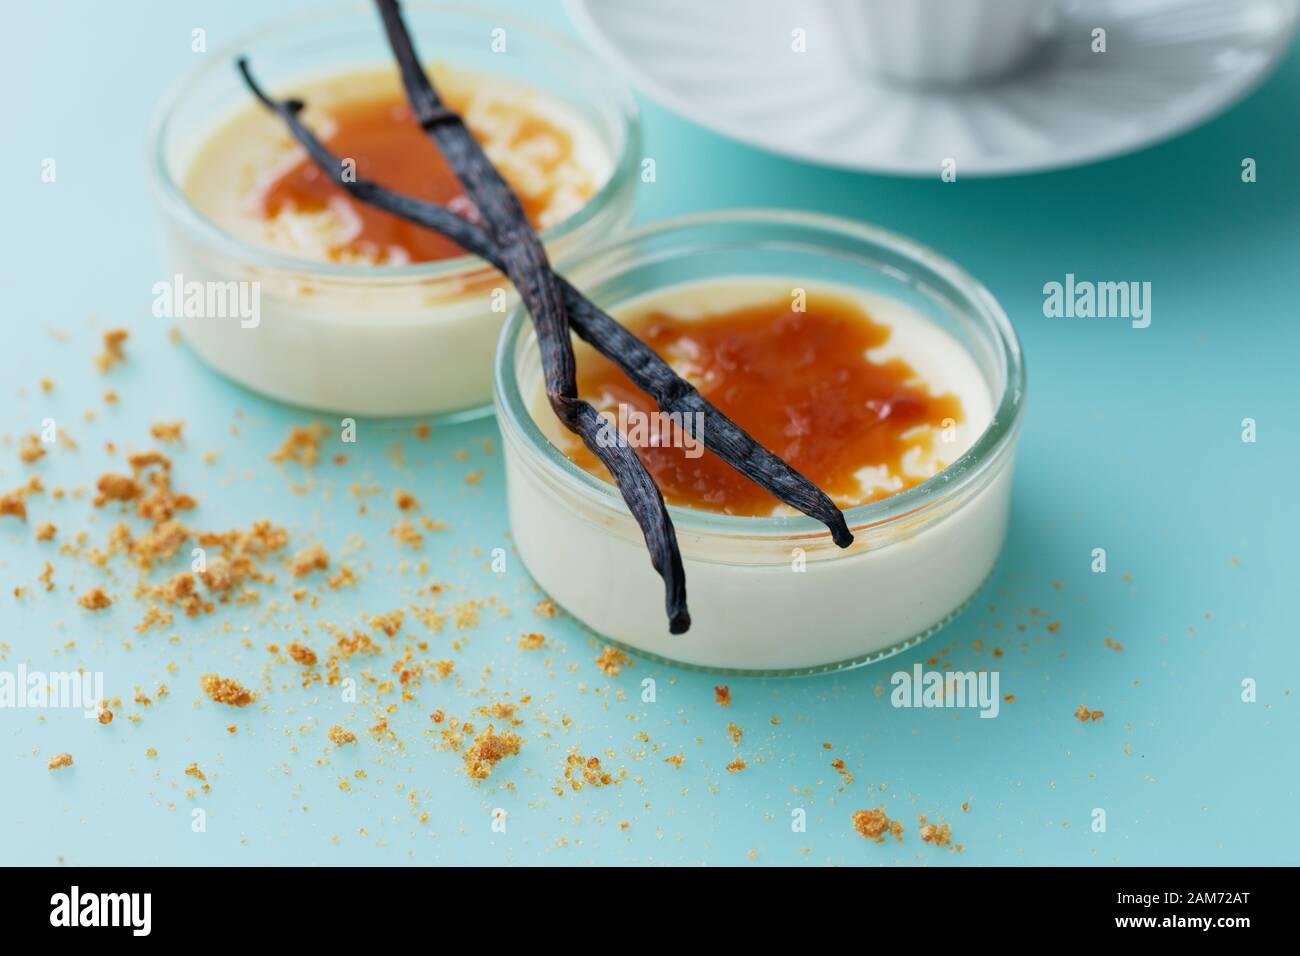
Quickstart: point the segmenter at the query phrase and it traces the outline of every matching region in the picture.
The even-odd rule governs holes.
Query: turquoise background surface
[[[283,569],[260,601],[138,636],[135,573],[116,563],[105,586],[118,603],[97,615],[76,608],[74,596],[104,578],[57,548],[80,529],[100,545],[117,516],[80,496],[31,498],[32,521],[54,520],[59,541],[35,543],[31,525],[0,517],[0,669],[98,669],[125,704],[106,728],[74,711],[0,710],[0,863],[149,864],[1300,864],[1300,836],[1290,817],[1300,798],[1300,652],[1295,618],[1300,328],[1295,282],[1300,240],[1300,52],[1245,102],[1194,132],[1122,159],[1051,174],[947,184],[834,172],[765,155],[697,128],[644,100],[645,155],[657,158],[658,182],[640,188],[638,222],[714,207],[777,206],[843,214],[907,234],[961,263],[1002,301],[1021,334],[1031,379],[1008,545],[993,578],[959,620],[916,651],[874,668],[799,680],[728,679],[735,702],[720,709],[709,677],[642,661],[611,678],[593,664],[600,644],[570,620],[535,615],[539,593],[513,556],[504,579],[484,567],[492,548],[509,546],[500,451],[485,452],[491,419],[412,437],[409,423],[364,423],[347,465],[277,466],[268,460],[289,429],[314,417],[259,398],[210,373],[150,316],[151,286],[162,274],[142,160],[148,119],[159,94],[191,66],[190,29],[204,26],[212,50],[268,17],[266,3],[17,4],[7,11],[0,71],[9,94],[0,160],[3,206],[0,490],[39,474],[47,487],[85,488],[117,462],[104,447],[148,448],[151,421],[185,418],[185,448],[174,451],[176,485],[201,500],[189,523],[224,530],[267,516],[289,528],[294,548],[318,539],[339,559],[356,535],[357,589],[322,592],[318,608],[293,603]],[[422,657],[455,659],[455,676],[426,683],[389,718],[398,740],[376,740],[367,731],[393,696],[347,704],[265,650],[296,635],[323,651],[322,621],[364,628],[363,616],[428,602],[416,590],[437,578],[454,600],[496,599],[475,629],[429,634],[409,613],[403,633],[430,642]],[[466,716],[508,690],[523,706],[525,748],[481,785],[466,779],[457,754],[437,750],[431,710]],[[993,721],[969,711],[892,709],[888,674],[937,655],[958,670],[997,667],[1008,702]],[[1153,325],[1142,331],[1120,321],[1043,318],[1041,287],[1066,275],[1153,283]],[[393,487],[409,487],[446,527],[415,556],[391,540]],[[259,705],[235,712],[201,698],[198,675],[215,669],[264,692]],[[627,774],[617,785],[555,794],[571,749]],[[51,416],[78,442],[29,467],[18,462],[16,442]],[[881,805],[907,826],[903,843],[872,844],[851,831],[851,811]],[[129,326],[128,362],[102,377],[92,364],[103,328]],[[917,814],[949,823],[960,853],[918,839]],[[337,722],[358,732],[358,745],[333,751],[325,730]],[[510,4],[569,29],[558,4]],[[212,792],[187,796],[191,761],[203,768]],[[547,650],[518,650],[520,632],[544,631]],[[145,708],[130,698],[163,682],[171,693]],[[362,515],[351,485],[381,485]],[[72,752],[74,768],[47,772],[50,754]],[[1259,182],[1240,182],[1244,156],[1258,160]],[[52,593],[35,581],[45,559],[55,567]],[[364,665],[381,680],[394,660],[389,653]],[[39,181],[44,157],[57,159],[57,183]],[[1085,725],[1072,716],[1081,703],[1106,715]],[[1107,549],[1107,574],[1089,571],[1095,547]],[[1245,417],[1257,419],[1258,442],[1240,440]],[[657,701],[641,703],[643,679],[656,679]],[[791,832],[794,809],[806,810],[807,832]],[[508,811],[506,833],[492,831],[494,809]],[[191,831],[192,809],[206,812],[206,832]],[[1092,832],[1093,809],[1106,810],[1106,832]],[[1257,681],[1257,701],[1242,702],[1244,679]],[[745,730],[738,747],[725,732],[729,721]],[[749,766],[738,774],[723,769],[738,754]]]

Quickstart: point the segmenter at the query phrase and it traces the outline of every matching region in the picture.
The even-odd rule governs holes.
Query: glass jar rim
[[[235,260],[261,268],[269,268],[321,278],[370,283],[451,279],[490,269],[480,258],[469,254],[428,262],[402,265],[374,266],[327,262],[290,255],[240,239],[216,225],[195,208],[168,168],[164,141],[174,117],[197,87],[221,69],[233,69],[235,58],[249,46],[290,31],[345,16],[374,15],[368,8],[351,3],[279,18],[228,43],[166,90],[152,115],[147,142],[147,163],[154,192],[167,216],[203,242]],[[622,143],[603,185],[576,212],[540,233],[544,242],[550,245],[580,230],[610,204],[613,198],[634,176],[640,144],[640,111],[629,87],[605,71],[600,87],[587,92],[604,97],[618,117]],[[504,26],[532,34],[569,58],[600,69],[600,61],[580,43],[531,19],[485,7],[420,0],[406,0],[407,11],[433,11],[479,20],[493,27]],[[381,29],[376,18],[374,28]]]
[[[1018,337],[1009,318],[989,291],[955,263],[923,245],[885,229],[830,215],[777,209],[748,208],[712,211],[675,217],[636,229],[586,256],[564,264],[571,269],[590,267],[605,258],[624,265],[638,243],[676,231],[741,223],[753,229],[760,244],[763,225],[804,227],[847,238],[901,255],[941,276],[964,296],[973,316],[993,334],[1005,371],[1005,380],[990,422],[962,456],[931,478],[893,495],[844,510],[846,522],[855,533],[885,526],[901,519],[915,517],[983,476],[1010,454],[1022,423],[1027,377]],[[527,452],[567,488],[606,507],[627,513],[617,486],[577,466],[547,439],[526,405],[516,371],[516,355],[525,323],[531,320],[522,303],[513,310],[502,330],[496,353],[494,383],[499,428],[522,438]],[[771,516],[728,515],[669,504],[668,510],[678,531],[742,537],[830,539],[830,532],[817,520],[802,514]]]

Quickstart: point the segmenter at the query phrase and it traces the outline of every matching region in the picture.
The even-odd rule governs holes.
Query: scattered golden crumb
[[[297,642],[293,642],[288,645],[286,649],[291,658],[296,662],[304,666],[314,666],[317,662],[317,656],[315,652],[309,648]]]
[[[327,550],[321,544],[313,544],[301,549],[292,556],[290,567],[291,574],[296,578],[304,577],[314,571],[328,569],[330,560]]]
[[[552,618],[556,616],[558,610],[556,604],[550,599],[543,599],[536,604],[533,611],[540,616],[547,618]]]
[[[715,695],[715,702],[723,707],[728,707],[732,700],[730,691],[728,686],[724,685],[719,685],[714,687]]]
[[[331,589],[336,591],[346,586],[355,586],[357,578],[353,571],[348,566],[342,566],[337,573],[327,578],[327,584]]]
[[[747,769],[747,763],[742,759],[737,757],[728,764],[725,769],[730,773],[735,773]]]
[[[734,745],[739,746],[744,730],[733,722],[729,722],[726,729],[727,734],[731,737]]]
[[[25,494],[23,489],[18,490],[0,496],[0,517],[5,516],[16,517],[24,523],[27,519],[27,511],[25,501]]]
[[[476,736],[464,754],[465,771],[472,779],[479,780],[487,779],[496,765],[507,756],[518,755],[523,740],[513,732],[496,733],[494,726],[490,725]]]
[[[47,765],[47,769],[52,771],[73,765],[73,759],[71,753],[61,752],[50,757]]]
[[[156,422],[152,425],[150,431],[153,438],[165,443],[173,443],[181,441],[184,422],[181,420],[169,422]]]
[[[230,706],[243,707],[253,702],[257,697],[233,679],[222,678],[214,673],[201,675],[200,686],[204,693],[215,702],[226,704]]]
[[[319,459],[321,441],[328,434],[325,426],[319,422],[313,422],[307,426],[294,426],[277,451],[271,455],[271,460],[278,463],[294,461],[307,467],[313,467]]]
[[[622,651],[612,646],[607,645],[595,659],[596,666],[609,677],[617,676],[624,666],[634,666],[634,662]]]
[[[1074,716],[1082,722],[1095,721],[1100,719],[1104,716],[1104,712],[1100,710],[1089,710],[1086,706],[1081,704],[1078,709],[1074,712]]]
[[[42,377],[40,381],[40,385],[43,392],[48,393],[52,392],[55,387],[55,381],[48,377]]]
[[[382,631],[387,637],[394,637],[401,629],[404,617],[404,611],[400,608],[385,614],[371,616],[369,621],[370,627]]]
[[[528,651],[534,651],[546,646],[546,635],[533,631],[526,634],[519,634],[519,646]]]
[[[185,775],[192,777],[201,781],[206,781],[207,778],[196,762],[192,762],[184,771]]]
[[[155,747],[150,747],[146,749],[145,754],[146,757],[151,759],[157,757],[157,751]]]
[[[399,489],[394,491],[393,497],[395,505],[402,511],[419,510],[419,505],[418,501],[414,495],[404,490]]]
[[[102,707],[99,712],[97,717],[99,724],[106,725],[112,723],[114,716],[113,711],[107,707]]]
[[[902,841],[903,828],[901,823],[890,819],[883,809],[857,810],[851,816],[853,829],[865,838],[873,840],[878,843],[883,843],[886,835],[893,835],[898,842]]]
[[[342,746],[355,743],[357,738],[355,733],[336,724],[330,727],[328,733],[328,737],[331,742],[337,746]]]
[[[570,789],[576,792],[587,786],[602,787],[619,782],[624,773],[617,778],[604,769],[599,758],[595,756],[585,757],[575,750],[567,754],[563,776]],[[557,789],[559,793],[563,792],[562,787]]]
[[[35,537],[37,541],[45,541],[50,540],[55,536],[57,529],[53,523],[46,521],[42,521],[36,526],[35,533]]]
[[[390,529],[390,534],[401,544],[407,545],[415,549],[422,548],[424,537],[409,519],[402,519]]]
[[[453,610],[454,624],[457,630],[468,630],[476,627],[480,624],[479,608],[482,602],[471,599],[457,603]]]
[[[78,603],[82,608],[93,611],[97,611],[109,607],[112,603],[112,599],[99,587],[95,587],[81,595],[78,599]]]
[[[103,352],[94,358],[96,366],[102,372],[107,372],[115,365],[125,360],[124,343],[128,338],[128,332],[121,328],[114,328],[103,333]]]
[[[934,825],[929,823],[924,815],[920,815],[918,819],[920,827],[919,834],[923,841],[941,847],[948,846],[951,841],[951,828],[949,824]]]
[[[109,501],[130,501],[140,497],[144,489],[133,477],[112,473],[106,473],[99,478],[97,482],[98,494],[92,503],[96,507],[100,507]]]
[[[38,436],[34,434],[27,434],[21,439],[19,447],[19,456],[21,461],[26,464],[31,464],[38,460],[46,455],[46,450],[42,445]]]
[[[684,753],[678,753],[678,754],[665,758],[663,762],[671,764],[678,769],[681,768],[684,758]]]

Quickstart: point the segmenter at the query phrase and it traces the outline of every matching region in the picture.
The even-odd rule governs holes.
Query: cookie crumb
[[[97,611],[109,607],[112,603],[112,599],[99,587],[95,587],[78,597],[78,603],[82,608],[93,611]]]
[[[201,675],[200,686],[204,693],[215,702],[237,707],[244,707],[256,700],[257,696],[232,679],[222,678],[214,673]]]
[[[156,440],[166,443],[175,443],[181,441],[184,421],[178,420],[170,422],[156,422],[151,426],[150,433]]]
[[[355,743],[357,738],[355,733],[336,724],[330,727],[328,733],[328,737],[331,742],[337,746],[342,746]]]
[[[898,842],[902,841],[903,828],[901,823],[890,819],[882,808],[855,811],[852,815],[852,823],[854,830],[865,838],[873,840],[878,843],[883,843],[886,835],[893,835]]]
[[[95,363],[100,372],[105,373],[118,363],[123,362],[126,358],[123,345],[129,336],[127,331],[121,327],[104,331],[102,340],[103,346],[103,351],[95,357]]]
[[[951,842],[951,828],[949,824],[936,825],[928,823],[926,816],[922,815],[918,818],[920,827],[919,834],[923,841],[941,847],[948,846]]]
[[[488,778],[497,764],[507,756],[517,755],[520,751],[522,740],[518,735],[511,732],[497,734],[494,725],[490,725],[476,736],[464,754],[465,771],[472,779],[483,780]]]
[[[297,642],[293,642],[288,645],[286,649],[291,658],[296,662],[301,665],[309,667],[315,665],[318,659],[316,653],[309,648]]]
[[[608,644],[595,659],[596,666],[609,677],[618,676],[624,666],[633,666],[634,662],[622,651]]]
[[[27,434],[21,439],[19,447],[19,458],[25,464],[31,464],[38,460],[46,455],[46,450],[42,445],[38,436],[34,434]]]
[[[330,559],[327,551],[321,544],[313,544],[301,549],[293,555],[290,565],[291,574],[296,578],[303,577],[317,570],[325,570],[329,568]]]
[[[279,463],[294,461],[308,468],[314,467],[319,459],[321,442],[327,434],[325,426],[319,422],[313,422],[307,426],[294,426],[275,453],[270,456],[270,460]]]

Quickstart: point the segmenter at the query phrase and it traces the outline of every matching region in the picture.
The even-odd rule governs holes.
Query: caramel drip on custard
[[[334,154],[355,161],[357,178],[373,180],[395,191],[462,210],[467,202],[457,177],[399,95],[347,102],[327,110],[333,130],[323,140]],[[412,262],[427,262],[464,254],[456,244],[436,233],[356,201],[305,157],[270,183],[259,196],[260,214],[269,220],[287,208],[310,214],[332,206],[348,221],[360,224],[352,238],[330,250],[334,260],[359,257],[368,261],[391,261],[395,249]],[[492,102],[486,115],[505,130],[493,133],[504,150],[526,149],[542,175],[524,184],[511,175],[509,157],[497,165],[504,166],[503,175],[518,194],[531,224],[538,229],[541,214],[549,207],[557,184],[554,172],[574,159],[570,134],[542,118],[509,103]],[[448,95],[448,105],[461,112],[466,105],[462,98]],[[471,127],[476,139],[482,142],[487,138]]]
[[[895,491],[877,489],[866,495],[856,472],[867,466],[884,466],[908,488],[927,478],[906,473],[904,458],[912,449],[929,450],[937,430],[963,420],[961,401],[954,395],[931,395],[909,364],[899,358],[873,362],[866,353],[887,343],[891,328],[875,322],[852,300],[824,294],[809,295],[805,312],[793,312],[787,298],[685,320],[658,310],[639,315],[627,324],[709,400],[756,439],[832,496],[843,507],[885,497]],[[770,515],[780,502],[708,451],[689,459],[682,447],[637,447],[637,451],[670,504],[736,515]],[[585,352],[579,362],[578,391],[600,410],[617,414],[620,403],[645,414],[658,409],[608,358]],[[588,471],[608,478],[603,466],[590,450],[573,442],[563,449],[570,459]]]

